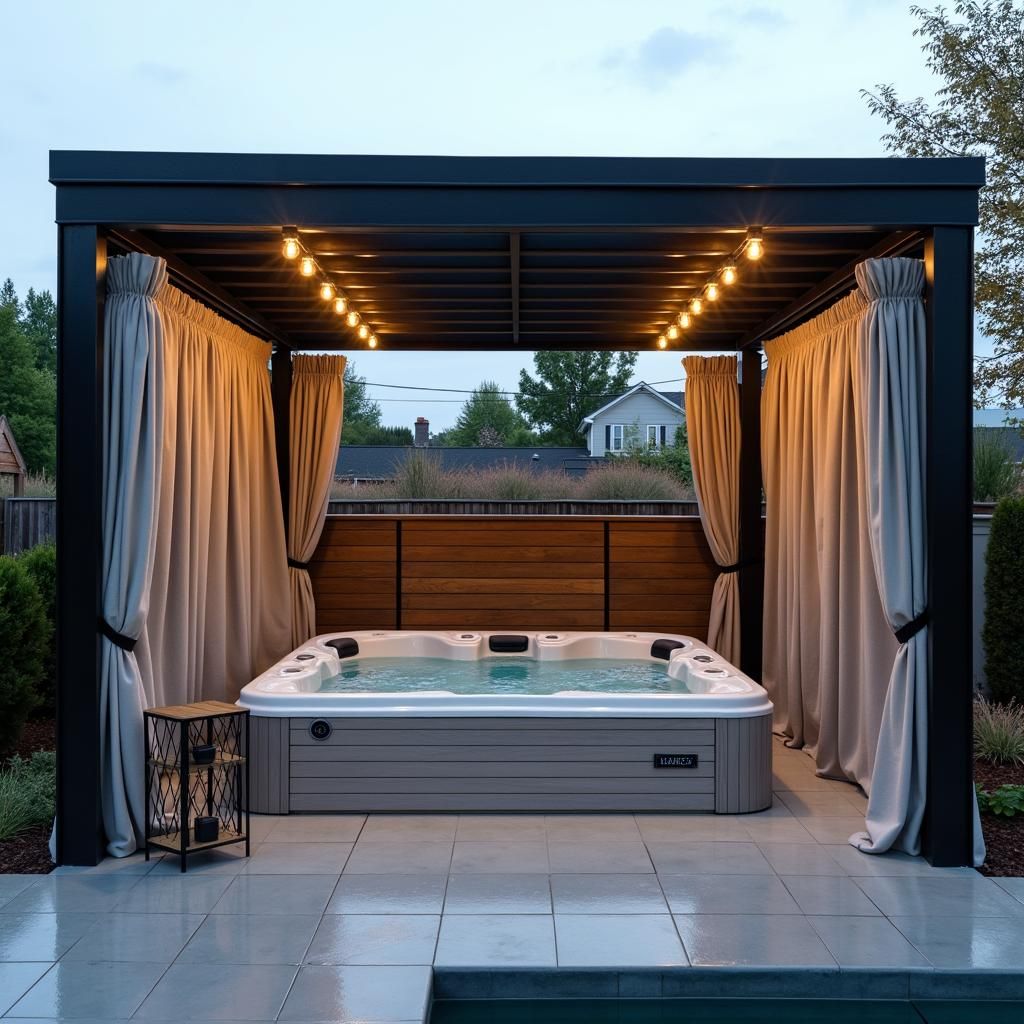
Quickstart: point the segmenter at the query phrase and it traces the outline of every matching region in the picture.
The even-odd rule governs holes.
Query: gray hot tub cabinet
[[[258,813],[339,812],[470,812],[677,811],[743,813],[766,809],[771,804],[771,715],[736,718],[488,718],[474,717],[289,718],[251,716],[251,811]],[[655,768],[655,755],[696,755],[681,761],[695,766]],[[311,728],[316,721],[331,726],[325,739],[314,736],[329,730]]]

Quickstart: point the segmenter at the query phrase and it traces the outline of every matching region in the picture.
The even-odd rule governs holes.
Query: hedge
[[[994,510],[986,555],[985,598],[985,619],[982,637],[988,686],[995,701],[1005,703],[1014,700],[1024,703],[1024,498],[1010,497],[1001,500]]]

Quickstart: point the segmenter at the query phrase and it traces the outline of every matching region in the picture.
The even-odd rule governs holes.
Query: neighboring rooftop
[[[508,465],[540,471],[562,471],[573,474],[586,472],[592,460],[586,447],[548,447],[544,446],[495,448],[469,447],[434,447],[428,448],[400,446],[343,445],[339,450],[335,477],[344,480],[376,480],[391,479],[399,466],[414,453],[436,459],[445,470],[488,469]]]
[[[1019,427],[985,426],[975,428],[991,438],[998,438],[1008,449],[1014,462],[1019,464],[1024,462],[1024,435]]]

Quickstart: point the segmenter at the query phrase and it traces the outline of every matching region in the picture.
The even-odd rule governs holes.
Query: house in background
[[[673,444],[678,429],[685,423],[683,392],[659,392],[643,381],[584,417],[579,427],[585,443],[578,447],[549,446],[515,447],[455,447],[435,446],[430,435],[429,421],[421,415],[414,423],[414,446],[341,445],[334,475],[338,481],[353,483],[385,482],[394,479],[397,468],[415,452],[437,459],[444,470],[485,470],[509,466],[537,471],[556,471],[575,476],[583,474],[606,455],[620,453],[636,447],[661,447]]]
[[[684,392],[659,392],[643,381],[583,418],[579,430],[585,435],[587,449],[591,457],[598,458],[635,448],[665,447],[673,443],[678,429],[685,423]]]

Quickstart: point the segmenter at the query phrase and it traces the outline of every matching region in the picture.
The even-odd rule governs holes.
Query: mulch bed
[[[986,847],[986,861],[980,871],[988,876],[1024,876],[1024,820],[1019,816],[1007,819],[984,812],[981,818]],[[993,765],[985,761],[975,760],[975,781],[989,792],[1005,784],[1024,784],[1024,766]]]
[[[45,874],[51,872],[55,866],[51,860],[48,848],[50,825],[33,827],[18,835],[0,842],[0,874],[18,873],[31,874]],[[19,743],[11,753],[27,758],[36,750],[54,750],[56,745],[56,722],[52,719],[32,719],[25,724]]]

